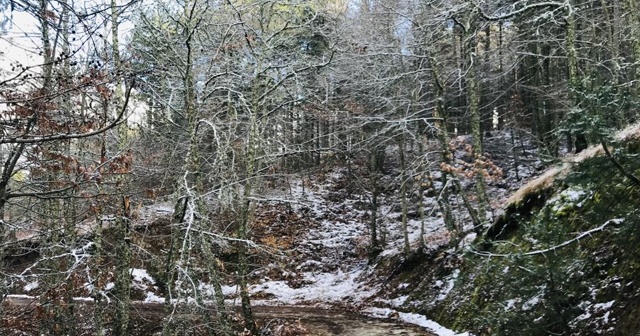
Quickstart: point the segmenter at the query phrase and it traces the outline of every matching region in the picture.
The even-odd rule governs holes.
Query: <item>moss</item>
[[[510,231],[502,231],[492,236],[502,241],[492,241],[484,246],[488,252],[504,254],[509,256],[488,258],[469,253],[465,256],[460,275],[448,297],[434,307],[425,307],[438,322],[458,330],[470,330],[478,335],[528,335],[573,334],[588,335],[612,328],[608,333],[622,335],[635,334],[640,327],[637,317],[640,312],[640,254],[640,195],[606,158],[594,157],[578,164],[569,175],[555,185],[543,202],[532,203],[526,208],[520,207],[506,217]],[[575,238],[576,234],[595,228],[610,220],[623,218],[622,222],[573,244],[550,253],[524,256],[527,252],[549,248]],[[614,301],[606,320],[596,304]],[[627,156],[624,162],[625,167],[640,167],[640,159],[636,156]]]

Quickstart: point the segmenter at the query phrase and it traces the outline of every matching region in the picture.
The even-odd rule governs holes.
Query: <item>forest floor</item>
[[[407,336],[436,336],[417,326],[400,322],[394,319],[381,319],[336,309],[299,306],[254,306],[253,311],[262,330],[271,330],[267,335],[307,336],[335,336],[339,335],[360,336],[386,336],[390,335]],[[26,318],[36,306],[35,298],[20,296],[12,296],[5,302],[3,319],[5,323],[16,326],[3,334],[8,336],[29,335],[39,335],[37,320]],[[166,314],[164,304],[137,301],[133,303],[131,335],[141,336],[161,334],[162,329],[162,320]],[[95,335],[93,322],[90,317],[93,311],[93,302],[86,300],[78,300],[76,314],[79,336],[87,335]],[[190,335],[198,335],[197,326],[186,332]],[[181,316],[193,322],[198,320],[198,316]]]
[[[379,181],[384,190],[379,197],[378,219],[382,250],[373,263],[369,258],[370,193],[366,189],[367,182],[354,180],[346,167],[335,166],[303,177],[293,176],[277,181],[278,187],[272,186],[259,195],[253,221],[252,238],[259,246],[252,257],[253,269],[248,283],[256,315],[266,324],[276,319],[300,324],[300,330],[306,330],[308,335],[437,335],[444,336],[463,335],[443,327],[403,304],[409,297],[402,295],[403,289],[411,285],[400,278],[391,279],[406,262],[403,252],[402,216],[398,194],[398,168],[391,168]],[[423,194],[424,216],[420,217],[416,207],[416,192],[410,200],[407,228],[412,251],[420,251],[420,258],[437,258],[438,254],[460,252],[474,237],[473,233],[465,237],[456,248],[449,247],[451,234],[447,229],[437,206],[437,195]],[[142,268],[132,268],[134,298],[140,299],[134,305],[133,315],[138,316],[135,328],[141,330],[140,335],[150,335],[159,327],[163,312],[161,308],[164,299],[152,271]],[[494,159],[504,172],[503,176],[490,183],[490,197],[497,203],[521,184],[520,180],[534,175],[540,163],[522,143],[522,158],[517,172],[510,168],[514,162],[508,153],[496,153]],[[172,216],[173,204],[160,202],[140,209],[137,225],[166,225]],[[444,276],[433,282],[434,300],[442,300],[451,289],[458,273],[454,262]],[[8,301],[22,307],[37,298],[38,284],[25,280],[18,295],[11,295]],[[451,196],[453,215],[458,223],[471,223],[459,197]],[[229,305],[239,305],[238,288],[230,284],[222,287]],[[465,150],[465,137],[460,137],[455,157],[462,167],[468,154]],[[200,282],[199,289],[212,300],[212,286]],[[492,141],[504,143],[509,134],[503,134]],[[437,188],[437,167],[430,167]],[[90,305],[92,299],[78,296],[77,300]],[[113,288],[113,283],[107,283],[103,289],[106,294]],[[24,313],[23,309],[7,314],[6,318]],[[471,183],[463,180],[463,186],[471,193]],[[389,162],[390,167],[400,167],[396,162]],[[492,142],[487,140],[487,146],[490,150]],[[414,270],[414,272],[427,272],[431,270]],[[89,310],[79,310],[87,316]]]
[[[387,289],[381,284],[384,280],[374,265],[368,264],[369,222],[367,195],[346,192],[346,169],[334,169],[329,172],[290,181],[288,190],[276,193],[271,190],[257,206],[252,236],[261,247],[254,256],[255,269],[250,275],[250,291],[257,318],[264,327],[271,324],[292,328],[293,333],[286,335],[349,335],[353,336],[400,335],[412,336],[427,335],[449,336],[457,334],[420,315],[396,310],[404,298],[382,299],[382,295]],[[133,335],[153,335],[161,330],[164,298],[150,271],[135,267],[132,271],[134,295],[139,301],[134,302],[132,313]],[[38,335],[39,300],[37,294],[39,284],[25,281],[20,294],[9,295],[5,301],[4,326],[12,326],[8,335]],[[397,211],[387,204],[394,201],[381,196],[383,232],[386,236],[386,248],[381,254],[389,256],[399,254],[402,240]],[[92,319],[93,301],[90,297],[76,297],[75,313],[82,334],[91,335],[93,331]],[[161,223],[172,215],[172,205],[159,203],[143,208],[141,219]],[[441,220],[435,216],[425,223],[430,237],[441,236],[437,239],[431,237],[430,246],[435,248],[448,242]],[[233,306],[239,305],[237,286],[225,285],[223,291],[228,303]],[[409,223],[412,241],[418,239],[420,222],[412,218]],[[200,290],[213,301],[212,286],[202,283]],[[107,295],[113,284],[107,283],[104,291]]]

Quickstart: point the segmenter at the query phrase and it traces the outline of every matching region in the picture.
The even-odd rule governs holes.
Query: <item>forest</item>
[[[0,335],[387,335],[398,329],[408,335],[634,335],[640,328],[640,271],[640,206],[640,2],[634,0],[165,0],[0,0]]]

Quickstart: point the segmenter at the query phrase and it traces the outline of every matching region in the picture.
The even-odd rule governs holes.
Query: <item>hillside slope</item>
[[[500,230],[496,230],[480,243],[460,255],[453,255],[443,252],[435,259],[424,261],[414,269],[431,269],[428,276],[409,273],[403,276],[414,284],[403,293],[409,297],[403,308],[418,311],[455,330],[469,330],[478,335],[634,335],[640,328],[640,321],[636,318],[640,312],[640,252],[637,247],[640,240],[640,190],[631,183],[598,148],[594,147],[587,154],[567,160],[563,166],[551,168],[552,173],[524,187],[507,203]],[[640,160],[636,131],[619,135],[615,157],[628,172],[640,175]]]

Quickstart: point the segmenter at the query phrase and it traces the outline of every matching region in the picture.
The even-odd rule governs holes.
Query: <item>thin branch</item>
[[[27,144],[47,142],[61,140],[76,139],[89,137],[103,133],[116,126],[121,123],[130,99],[130,95],[135,83],[135,77],[127,90],[124,103],[121,110],[116,118],[109,124],[97,130],[91,132],[83,133],[60,134],[48,136],[30,137],[18,137],[4,138],[0,139],[0,144],[14,143]]]
[[[605,228],[611,224],[618,224],[622,223],[625,219],[611,219],[606,222],[602,225],[593,229],[584,232],[572,239],[566,241],[554,246],[545,249],[532,251],[525,253],[517,254],[519,253],[507,254],[495,254],[490,252],[484,251],[477,251],[471,250],[472,253],[478,255],[486,257],[510,257],[515,255],[522,256],[534,256],[556,251],[573,243],[581,240],[595,233],[599,232],[604,231]]]
[[[20,197],[33,197],[46,199],[47,197],[44,196],[51,195],[61,193],[72,189],[75,188],[75,184],[71,186],[65,188],[48,191],[39,192],[17,193],[10,193],[5,197],[8,199]]]
[[[640,179],[631,173],[626,170],[613,156],[610,152],[608,147],[605,141],[602,137],[601,140],[601,144],[605,153],[608,158],[616,167],[621,173],[632,181],[636,186],[640,187]]]

